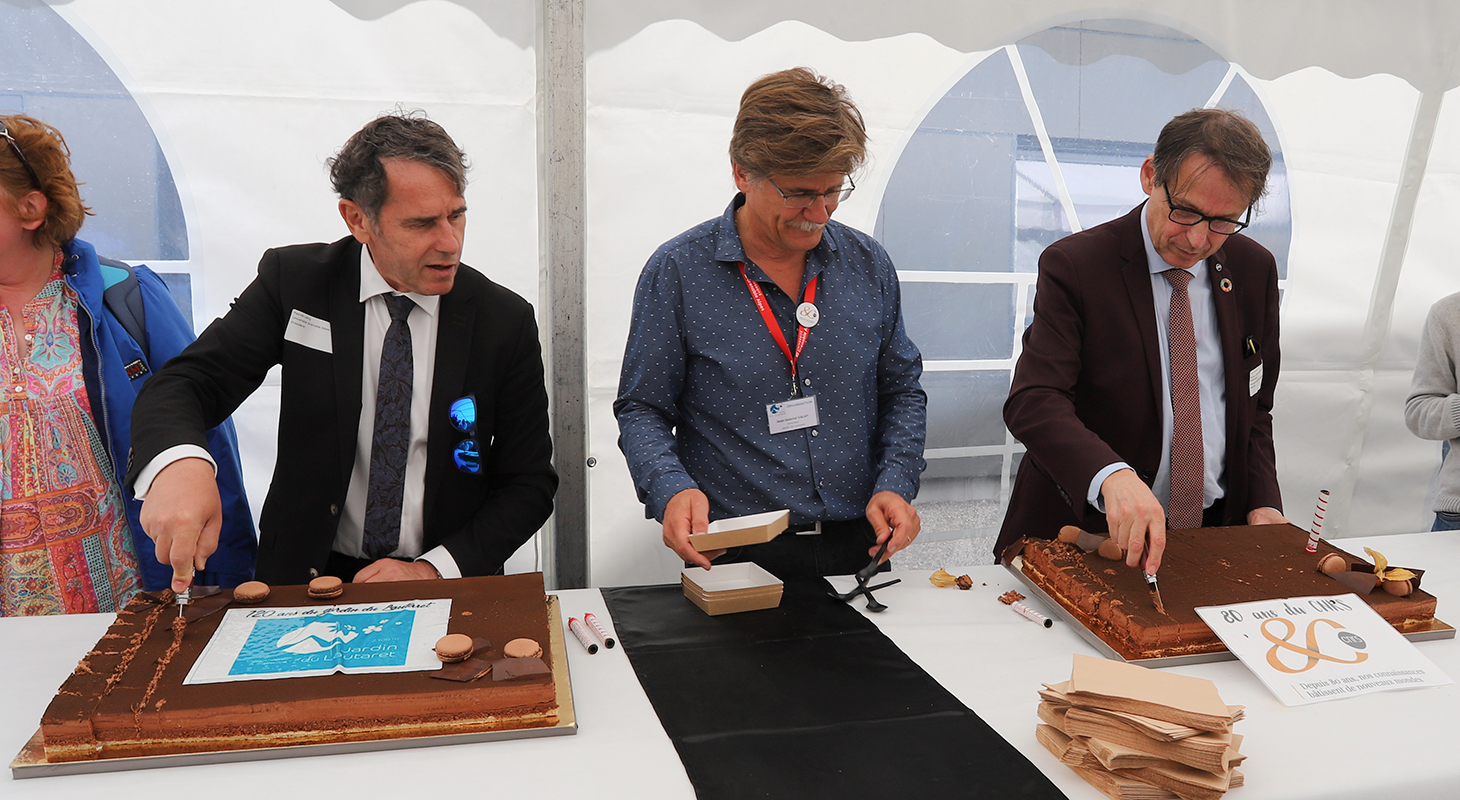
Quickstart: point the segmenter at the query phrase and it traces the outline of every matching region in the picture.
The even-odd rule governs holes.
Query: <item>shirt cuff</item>
[[[454,558],[444,546],[437,546],[415,560],[420,561],[425,561],[434,567],[442,579],[458,579],[463,576]]]
[[[880,474],[874,485],[872,495],[885,491],[891,491],[910,503],[917,497],[918,489],[916,479],[909,480],[898,471],[889,471]]]
[[[217,465],[211,455],[205,448],[192,444],[182,444],[168,448],[157,455],[139,474],[133,485],[134,496],[140,500],[145,500],[153,480],[164,468],[177,461],[189,458],[201,458],[213,466],[215,477],[217,473]]]
[[[1115,462],[1096,473],[1090,484],[1087,494],[1087,501],[1103,515],[1106,511],[1103,499],[1100,492],[1104,481],[1112,474],[1122,469],[1132,469],[1126,462]]]
[[[667,505],[674,496],[685,490],[699,488],[697,484],[687,473],[677,472],[657,478],[648,494],[651,505],[646,506],[646,511],[658,521],[662,522]]]

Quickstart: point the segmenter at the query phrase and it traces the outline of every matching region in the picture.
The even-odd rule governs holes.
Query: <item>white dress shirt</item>
[[[398,547],[390,555],[405,558],[419,557],[432,565],[443,578],[460,578],[462,573],[448,550],[442,545],[422,554],[424,530],[424,479],[427,456],[430,399],[434,373],[434,359],[439,321],[439,297],[405,293],[417,304],[406,319],[412,335],[413,375],[409,442]],[[376,269],[367,247],[361,249],[359,301],[365,305],[361,393],[362,405],[356,436],[356,457],[332,549],[350,557],[363,557],[363,528],[368,490],[378,377],[383,342],[391,320],[384,296],[395,292]],[[183,458],[198,457],[217,465],[205,449],[189,443],[164,450],[140,472],[134,486],[136,497],[144,499],[153,479],[166,465]]]
[[[1204,260],[1185,270],[1194,276],[1188,286],[1196,348],[1204,462],[1204,508],[1225,496],[1224,472],[1226,437],[1225,380],[1221,344],[1209,274]],[[1171,442],[1173,427],[1169,341],[1169,322],[1172,288],[1163,271],[1175,268],[1166,263],[1154,249],[1144,209],[1139,217],[1152,285],[1162,377],[1162,454],[1151,492],[1169,511]],[[1089,487],[1087,498],[1101,513],[1105,510],[1099,487],[1110,474],[1130,466],[1124,462],[1116,462],[1098,472]]]

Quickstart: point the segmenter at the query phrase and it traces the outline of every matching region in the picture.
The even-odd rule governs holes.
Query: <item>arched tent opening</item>
[[[172,169],[149,122],[127,87],[91,44],[51,7],[39,4],[27,7],[0,3],[0,113],[23,113],[51,124],[64,134],[72,154],[72,166],[84,199],[96,215],[87,219],[79,235],[104,255],[134,262],[185,262],[191,258],[187,224]],[[186,316],[192,320],[191,275],[158,268]]]

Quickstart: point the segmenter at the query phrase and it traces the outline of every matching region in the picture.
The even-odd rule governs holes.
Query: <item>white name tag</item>
[[[326,353],[332,353],[331,322],[314,317],[299,310],[293,309],[283,339]]]
[[[766,405],[770,434],[777,434],[815,426],[819,424],[815,395]]]
[[[1251,371],[1249,375],[1249,396],[1255,395],[1261,387],[1263,378],[1263,365],[1260,361]]]

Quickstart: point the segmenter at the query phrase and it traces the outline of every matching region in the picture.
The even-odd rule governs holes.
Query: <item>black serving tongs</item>
[[[865,595],[867,599],[867,610],[874,612],[880,612],[888,608],[873,597],[872,591],[882,589],[900,582],[900,578],[895,578],[889,581],[873,586],[868,586],[868,583],[876,573],[886,552],[892,537],[889,535],[869,564],[854,575],[857,583],[857,587],[845,593],[839,594],[831,591],[831,596],[840,601],[847,602],[859,595]]]

